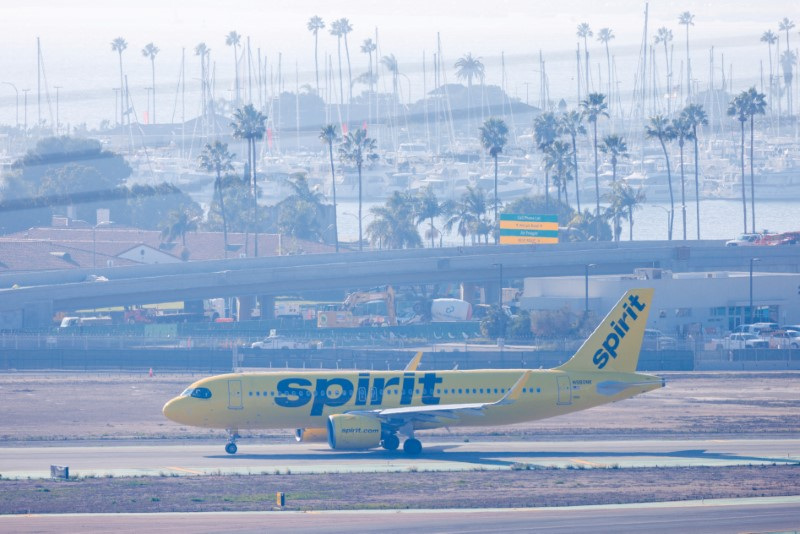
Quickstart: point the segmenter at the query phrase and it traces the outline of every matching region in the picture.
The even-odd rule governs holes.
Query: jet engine
[[[327,426],[328,443],[331,448],[336,450],[347,449],[365,449],[377,447],[381,440],[381,424],[379,420],[369,416],[345,414],[336,414],[329,416]]]
[[[327,429],[323,428],[299,428],[295,430],[295,438],[297,442],[326,442],[328,437]]]

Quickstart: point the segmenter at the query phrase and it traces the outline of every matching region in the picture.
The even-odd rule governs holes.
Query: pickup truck
[[[732,350],[758,348],[770,348],[769,341],[751,333],[745,333],[739,332],[729,334],[727,337],[715,339],[706,344],[706,350]]]
[[[259,341],[254,342],[249,347],[253,349],[301,349],[318,348],[318,345],[305,341],[298,341],[279,335],[271,335]]]

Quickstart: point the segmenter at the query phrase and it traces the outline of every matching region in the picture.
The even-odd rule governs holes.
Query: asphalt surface
[[[333,451],[324,443],[302,443],[262,444],[249,440],[239,440],[239,453],[230,456],[223,451],[224,439],[214,443],[146,441],[125,444],[101,442],[73,442],[31,446],[29,441],[24,445],[0,447],[0,477],[5,478],[49,478],[51,465],[68,466],[71,476],[138,476],[271,473],[288,470],[294,473],[407,471],[413,469],[432,471],[445,470],[508,469],[514,462],[544,467],[651,467],[755,465],[778,463],[796,463],[800,461],[800,439],[751,439],[747,440],[637,440],[615,441],[507,441],[456,443],[423,441],[424,450],[420,456],[410,457],[398,451],[371,450],[367,451]]]
[[[160,514],[71,514],[0,516],[0,531],[17,533],[62,532],[104,533],[113,530],[116,534],[147,532],[153,534],[177,532],[208,533],[292,532],[297,533],[408,532],[455,533],[464,534],[489,532],[500,533],[542,532],[555,533],[593,532],[636,533],[692,532],[696,534],[746,532],[797,532],[800,527],[800,497],[748,499],[629,505],[569,507],[544,509],[432,510],[317,512],[172,513]]]

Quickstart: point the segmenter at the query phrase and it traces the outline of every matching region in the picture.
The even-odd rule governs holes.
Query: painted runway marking
[[[179,471],[192,474],[201,475],[205,474],[204,472],[193,470],[177,467],[165,467],[168,469]]]

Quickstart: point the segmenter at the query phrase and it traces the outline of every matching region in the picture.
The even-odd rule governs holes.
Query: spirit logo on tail
[[[627,302],[623,304],[623,312],[619,318],[610,322],[611,331],[606,336],[600,348],[594,353],[593,362],[598,369],[603,369],[608,363],[611,358],[616,358],[618,354],[617,350],[630,328],[628,324],[629,319],[634,323],[640,315],[636,312],[643,312],[647,305],[645,302],[640,302],[640,297],[636,294],[630,294]]]

